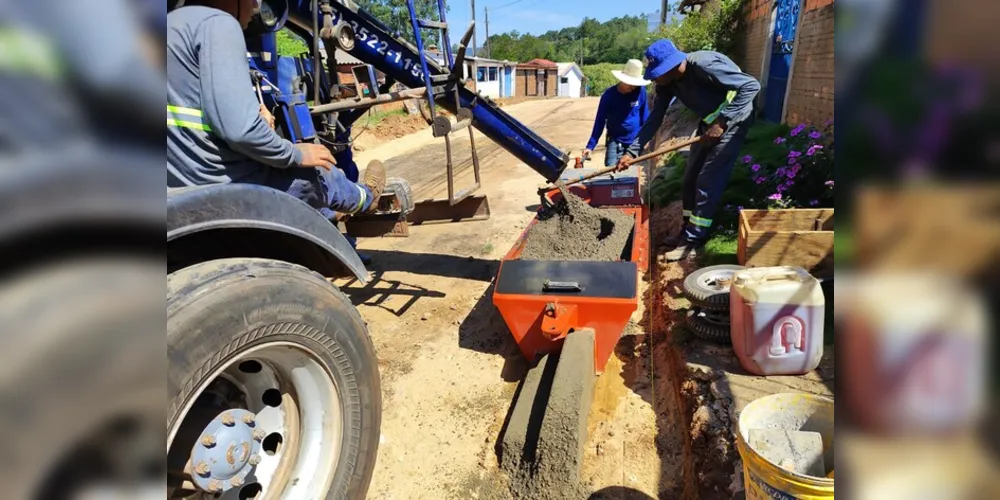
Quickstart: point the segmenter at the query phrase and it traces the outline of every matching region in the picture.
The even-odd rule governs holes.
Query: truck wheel
[[[376,460],[381,414],[380,381],[374,349],[362,319],[345,296],[321,276],[297,265],[262,259],[222,259],[185,268],[168,276],[167,303],[168,384],[168,486],[170,494],[182,498],[200,493],[223,494],[222,498],[298,498],[363,499],[366,494]]]

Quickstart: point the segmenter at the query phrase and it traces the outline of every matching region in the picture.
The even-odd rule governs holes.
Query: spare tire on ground
[[[731,339],[730,330],[729,313],[727,312],[708,310],[697,307],[695,307],[687,312],[686,320],[686,324],[695,336],[701,339],[722,344],[729,344]]]
[[[707,310],[722,311],[729,311],[729,304],[730,284],[735,273],[746,268],[745,266],[725,264],[706,267],[694,271],[685,278],[683,286],[685,296],[691,301],[693,305]]]

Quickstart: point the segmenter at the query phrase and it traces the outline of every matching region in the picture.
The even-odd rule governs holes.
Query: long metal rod
[[[427,88],[416,88],[403,90],[386,94],[382,94],[375,98],[352,99],[348,99],[312,107],[309,112],[312,114],[319,114],[368,107],[378,104],[382,104],[406,100],[422,98],[427,94]]]
[[[312,4],[313,24],[312,28],[313,44],[313,82],[314,91],[313,95],[314,105],[322,104],[320,98],[320,73],[321,65],[319,47],[320,49],[319,22],[319,0],[313,0]]]

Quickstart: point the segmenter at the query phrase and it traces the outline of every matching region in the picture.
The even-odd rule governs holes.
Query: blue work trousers
[[[627,150],[630,144],[624,143],[609,139],[606,143],[606,147],[605,166],[608,167],[615,166],[620,158]]]
[[[351,181],[346,177],[344,172],[335,167],[330,170],[315,168],[292,168],[283,169],[272,169],[267,178],[266,185],[285,192],[307,203],[329,219],[333,219],[335,213],[355,213],[367,210],[373,201],[372,193],[368,187]]]
[[[708,238],[714,215],[718,209],[740,151],[754,118],[749,118],[741,122],[730,124],[721,138],[715,144],[700,142],[692,145],[685,172],[683,184],[683,204],[684,216],[688,221],[685,230],[688,241],[695,243],[704,243]],[[706,123],[701,123],[696,134],[701,135],[710,127]]]
[[[349,144],[344,150],[334,155],[336,162],[336,166],[344,173],[348,180],[357,183],[359,179],[359,170],[357,165],[353,159],[353,147]],[[345,132],[335,138],[338,143],[350,143],[351,128],[349,126]]]

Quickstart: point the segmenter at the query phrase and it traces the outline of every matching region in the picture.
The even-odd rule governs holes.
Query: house
[[[476,57],[471,58],[475,65],[477,73],[475,80],[475,88],[479,93],[492,97],[510,97],[514,95],[514,71],[517,63],[509,61],[501,61]]]
[[[734,58],[742,69],[759,80],[762,87],[756,102],[758,111],[766,120],[796,124],[803,122],[821,124],[834,117],[834,25],[835,11],[834,0],[748,0],[743,14],[744,32],[742,41],[743,51]]]
[[[572,62],[566,63],[557,63],[559,80],[558,91],[558,96],[563,97],[578,98],[584,96],[584,76],[582,71],[578,65]]]
[[[534,59],[525,63],[516,65],[515,95],[524,96],[557,97],[558,93],[558,64],[545,59]]]
[[[482,94],[493,98],[510,97],[514,95],[514,69],[517,63],[504,60],[503,61],[471,56],[467,55],[465,59],[463,79],[467,81],[466,86]],[[438,64],[445,66],[443,54],[435,50],[429,50],[425,52],[432,57]]]

